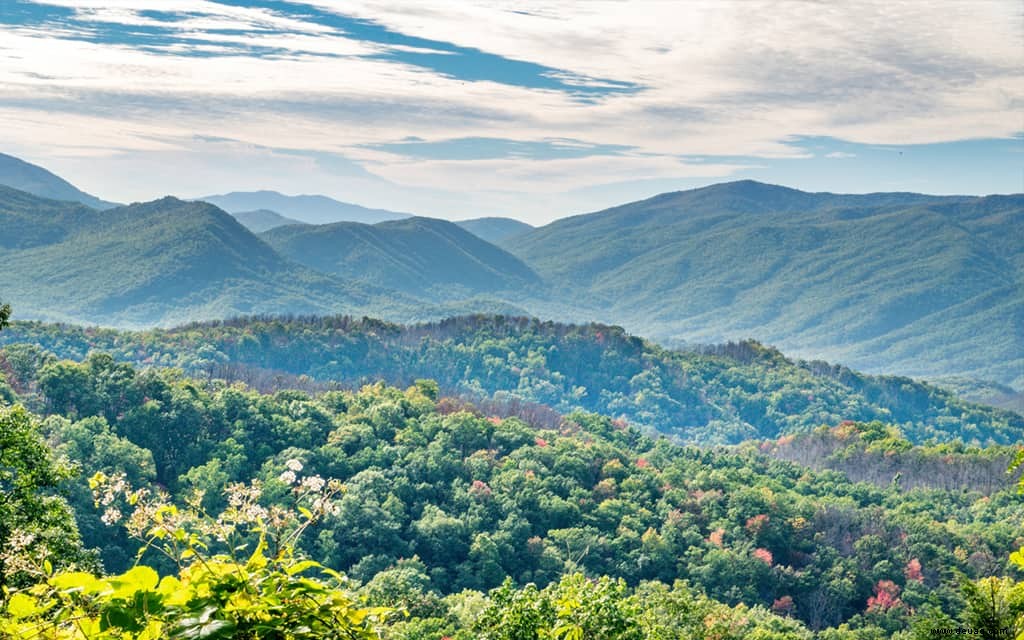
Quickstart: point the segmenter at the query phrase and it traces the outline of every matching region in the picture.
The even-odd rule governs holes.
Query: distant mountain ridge
[[[413,294],[429,292],[430,299],[457,299],[483,293],[492,293],[539,285],[540,278],[518,258],[476,236],[454,223],[432,218],[415,217],[369,225],[347,222],[324,225],[304,225],[277,227],[260,236],[284,256],[316,270],[349,279],[357,279]]]
[[[0,153],[0,185],[5,186],[37,196],[54,200],[78,202],[95,209],[108,209],[119,205],[102,200],[75,187],[71,183],[43,168],[6,154]]]
[[[411,217],[409,214],[365,207],[340,201],[321,195],[301,195],[291,196],[272,191],[237,192],[208,196],[197,199],[213,204],[230,213],[259,210],[268,210],[299,221],[312,224],[325,224],[344,221],[360,222],[368,224]]]
[[[528,232],[534,228],[533,226],[521,221],[512,218],[502,217],[484,217],[480,218],[456,221],[456,224],[485,240],[494,243],[502,241],[513,236]]]
[[[250,211],[232,212],[231,215],[250,230],[255,233],[260,233],[276,227],[297,224],[307,224],[294,219],[285,217],[274,211],[263,209]]]

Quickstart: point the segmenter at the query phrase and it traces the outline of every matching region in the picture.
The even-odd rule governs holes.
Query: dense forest
[[[776,350],[751,341],[680,351],[668,350],[609,325],[562,325],[523,317],[467,316],[426,324],[403,326],[367,318],[331,317],[288,318],[268,317],[188,325],[177,329],[132,332],[17,321],[0,339],[6,345],[0,366],[11,372],[12,385],[29,388],[28,374],[48,350],[60,358],[83,360],[93,349],[109,353],[118,360],[142,366],[175,366],[192,376],[236,380],[267,392],[286,387],[314,390],[361,385],[380,381],[404,387],[423,377],[436,380],[445,394],[480,399],[516,400],[547,405],[563,413],[579,409],[623,419],[635,425],[693,443],[737,443],[744,440],[774,438],[848,420],[868,422],[878,420],[898,426],[909,441],[920,443],[958,439],[974,444],[1010,444],[1024,440],[1024,418],[1013,412],[965,402],[949,391],[903,377],[864,375],[841,365],[790,360]]]
[[[86,618],[116,609],[126,629],[176,629],[185,637],[230,637],[262,617],[324,620],[325,611],[348,622],[350,637],[457,638],[927,638],[939,627],[986,624],[1012,625],[1024,604],[1009,557],[1023,542],[1024,503],[1006,473],[1015,448],[973,449],[957,442],[916,447],[892,424],[852,421],[808,433],[734,447],[701,449],[645,434],[622,419],[577,411],[562,415],[519,400],[470,402],[443,394],[437,382],[422,379],[402,388],[376,383],[357,389],[257,390],[210,375],[190,376],[175,368],[138,368],[97,351],[80,361],[59,360],[42,350],[15,345],[4,347],[5,402],[16,404],[0,410],[5,456],[0,482],[19,488],[5,504],[2,547],[19,551],[0,564],[9,609],[0,629],[43,623],[48,606]],[[195,558],[243,571],[257,587],[314,594],[279,602],[262,590],[258,599]],[[920,479],[928,474],[958,476],[968,461],[991,462],[955,491]],[[236,549],[233,561],[214,528],[228,522]],[[316,602],[317,611],[296,610],[295,602]],[[295,578],[306,570],[325,571],[320,578]]]

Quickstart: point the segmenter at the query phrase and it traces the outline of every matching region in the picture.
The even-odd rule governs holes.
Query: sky
[[[537,224],[670,191],[747,178],[814,191],[984,194],[1024,192],[1024,5],[1017,1],[764,2],[757,0],[705,2],[431,2],[427,0],[257,0],[0,0],[0,151],[40,164],[100,198],[123,202],[267,189],[289,194],[316,193],[363,205],[452,219],[502,214]]]

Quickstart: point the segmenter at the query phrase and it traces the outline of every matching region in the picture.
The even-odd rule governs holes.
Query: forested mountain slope
[[[44,198],[56,200],[77,202],[95,209],[106,209],[118,206],[114,203],[105,201],[80,190],[64,179],[39,166],[0,152],[0,185],[32,194]]]
[[[307,388],[330,388],[332,382],[352,386],[381,381],[405,386],[420,378],[436,379],[446,393],[540,403],[564,411],[579,409],[598,412],[693,442],[735,442],[755,438],[773,438],[847,420],[896,423],[913,442],[961,440],[1007,444],[1024,440],[1024,418],[1013,412],[967,403],[947,391],[902,377],[864,375],[838,365],[790,360],[775,350],[753,343],[737,343],[696,351],[671,351],[625,333],[621,328],[601,325],[563,325],[524,318],[478,315],[407,327],[369,319],[356,320],[345,317],[296,319],[258,318],[186,326],[170,330],[130,332],[17,322],[0,335],[1,342],[37,344],[61,357],[80,359],[96,348],[123,360],[146,365],[179,366],[191,372],[242,380],[271,390],[305,375]]]
[[[260,236],[282,255],[316,270],[348,279],[356,279],[416,295],[445,299],[458,299],[477,294],[536,287],[540,281],[530,268],[517,258],[451,222],[429,218],[416,217],[370,225],[348,222],[325,225],[296,225],[274,228]]]
[[[0,270],[0,291],[22,316],[138,325],[178,322],[188,318],[218,318],[261,310],[297,308],[312,312],[348,309],[415,306],[397,294],[315,273],[281,257],[229,215],[207,203],[185,202],[171,197],[98,212],[75,204],[40,199],[21,192],[0,188],[0,215],[6,223],[0,253],[5,269]]]
[[[500,243],[532,266],[566,300],[573,300],[595,317],[656,338],[708,343],[753,336],[797,354],[841,361],[852,366],[922,376],[958,372],[1021,386],[1024,376],[1024,195],[980,198],[938,197],[903,193],[856,195],[817,194],[746,181],[672,193],[587,215],[570,217]]]

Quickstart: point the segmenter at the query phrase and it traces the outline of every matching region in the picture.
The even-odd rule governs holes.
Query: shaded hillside
[[[344,317],[295,319],[257,318],[137,333],[19,322],[0,335],[2,343],[34,342],[64,358],[82,359],[92,348],[110,352],[118,358],[145,365],[181,366],[190,371],[244,381],[266,388],[281,374],[312,377],[312,381],[356,386],[377,381],[407,386],[420,378],[436,379],[445,393],[542,403],[563,412],[578,409],[599,412],[694,442],[737,442],[809,431],[823,424],[880,420],[898,425],[911,441],[962,439],[969,442],[1010,444],[1024,439],[1024,419],[1018,414],[964,402],[951,393],[907,378],[864,375],[841,366],[789,360],[778,352],[755,343],[730,344],[698,352],[674,352],[625,333],[621,328],[599,325],[564,325],[524,318],[476,316],[405,327],[370,319],[356,320]]]
[[[443,220],[417,217],[371,225],[352,223],[337,223],[329,225],[277,227],[261,236],[281,254],[318,271],[419,295],[425,294],[438,299],[457,299],[484,292],[507,291],[539,284],[537,276],[517,258],[454,224]]]
[[[532,230],[533,226],[515,219],[502,217],[486,217],[475,219],[457,221],[456,224],[488,242],[497,243],[513,236]]]
[[[273,211],[265,209],[236,212],[230,214],[253,233],[260,233],[281,226],[297,224],[305,224],[300,221],[283,216]]]
[[[0,153],[0,185],[5,186],[41,197],[56,200],[77,202],[95,209],[106,209],[118,206],[114,203],[105,201],[80,190],[64,179],[39,166],[24,161],[12,156]]]
[[[272,191],[232,192],[227,194],[207,196],[199,199],[213,204],[231,213],[267,209],[302,222],[313,224],[325,224],[343,221],[351,221],[371,224],[383,221],[407,218],[409,214],[370,208],[339,201],[320,195],[303,195],[291,196]]]
[[[963,372],[1017,385],[1024,384],[1024,238],[1024,195],[968,198],[900,194],[820,195],[746,181],[663,195],[592,214],[564,219],[501,243],[556,287],[557,297],[572,301],[595,317],[625,325],[648,336],[706,343],[754,336],[801,355],[840,360],[859,367],[918,375]]]
[[[18,316],[128,324],[170,323],[190,319],[225,317],[262,310],[302,309],[308,312],[387,306],[379,297],[381,291],[317,274],[282,258],[230,216],[212,205],[169,198],[98,212],[84,209],[81,205],[42,200],[23,193],[0,190],[0,215],[18,222],[19,235],[5,233],[5,247],[0,254],[5,268],[0,273],[0,292],[17,310]],[[396,306],[410,302],[389,293],[386,299]]]

